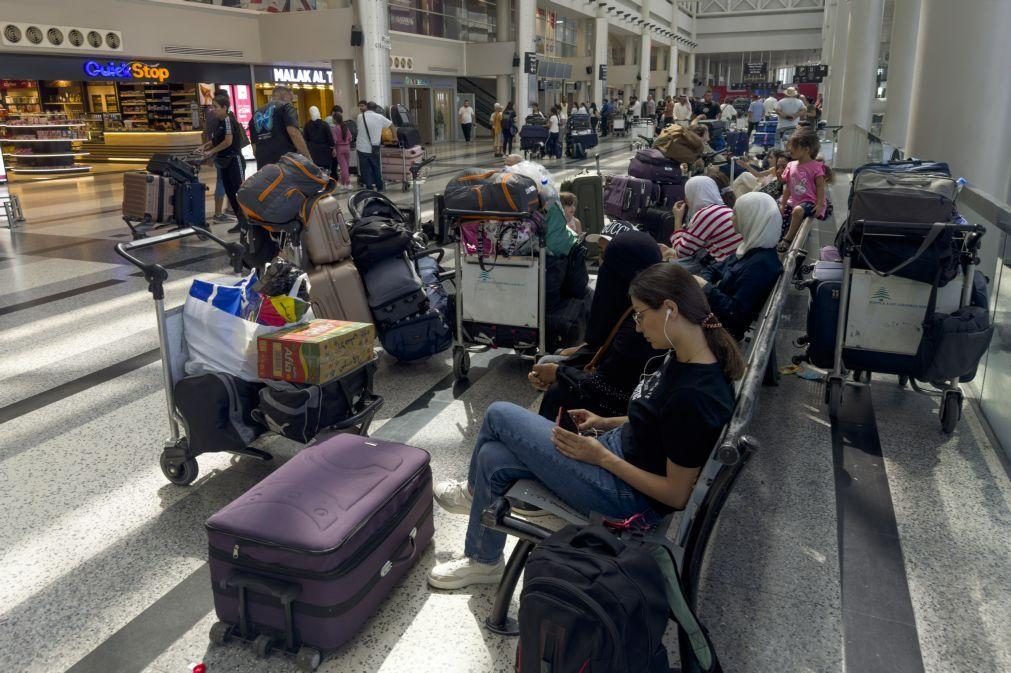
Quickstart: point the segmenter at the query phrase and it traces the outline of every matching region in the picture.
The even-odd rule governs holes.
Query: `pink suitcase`
[[[123,183],[123,198],[122,211],[126,219],[148,223],[161,223],[172,222],[174,215],[174,198],[175,190],[172,181],[168,178],[141,171],[132,171],[124,174]]]

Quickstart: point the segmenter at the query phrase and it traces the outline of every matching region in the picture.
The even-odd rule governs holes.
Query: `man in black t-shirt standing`
[[[696,101],[693,105],[693,113],[696,120],[700,117],[707,119],[713,120],[717,119],[720,113],[720,107],[718,103],[713,100],[711,91],[706,91],[701,101]]]
[[[273,90],[270,102],[255,112],[249,123],[249,135],[258,169],[277,162],[285,153],[296,152],[306,157],[310,155],[300,128],[297,111],[292,104],[293,92],[285,86],[277,86]]]

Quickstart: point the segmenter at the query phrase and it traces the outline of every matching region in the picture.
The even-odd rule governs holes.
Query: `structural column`
[[[362,98],[375,102],[384,107],[388,107],[392,97],[389,60],[390,44],[388,14],[388,4],[386,0],[359,0],[355,3],[359,24],[363,32],[364,44],[360,51],[361,56],[359,60],[361,67],[359,74]]]
[[[824,13],[822,33],[823,42],[820,63],[827,64],[831,62],[835,33],[834,31],[836,12],[838,4],[838,0],[826,0],[824,9]],[[818,91],[823,95],[823,104],[827,98],[831,79],[831,74],[823,80]]]
[[[335,105],[339,105],[343,108],[345,119],[350,118],[358,115],[356,104],[359,98],[356,90],[354,61],[347,59],[331,61],[332,73],[332,86]]]
[[[646,101],[650,87],[650,73],[652,42],[652,37],[648,28],[644,25],[641,30],[639,61],[639,72],[638,91],[637,96],[640,101]],[[641,0],[640,8],[642,17],[649,23],[651,20],[651,0]]]
[[[833,33],[833,48],[829,68],[830,81],[829,90],[823,108],[829,125],[838,126],[841,122],[841,111],[848,45],[848,36],[851,0],[838,0],[835,11]]]
[[[510,19],[512,0],[498,0],[496,7],[496,37],[498,42],[509,42],[509,37]],[[496,91],[497,101],[504,106],[512,98],[511,75],[498,75],[496,79]]]
[[[514,0],[516,9],[516,35],[517,51],[519,58],[515,79],[516,85],[515,108],[521,120],[529,113],[530,102],[536,101],[536,75],[526,75],[523,70],[525,60],[524,55],[528,52],[535,52],[535,34],[536,0]]]
[[[625,57],[625,66],[630,66],[634,64],[636,60],[636,44],[635,39],[631,36],[624,37]],[[632,82],[624,82],[622,97],[626,105],[636,89]]]
[[[886,109],[882,134],[883,139],[898,147],[906,147],[910,101],[915,64],[920,12],[920,0],[895,0],[888,64]]]
[[[949,163],[954,175],[964,176],[973,185],[1004,201],[1010,197],[1011,164],[1008,160],[1008,149],[1011,145],[1011,128],[1002,112],[1011,109],[1011,89],[1003,83],[984,86],[985,77],[1007,62],[1008,36],[1011,32],[1011,3],[1004,0],[980,0],[973,2],[950,2],[946,0],[922,0],[907,138],[909,151],[915,156]],[[953,112],[953,102],[972,100],[973,113],[966,118]],[[988,232],[983,243],[998,241],[997,232]],[[936,48],[942,38],[945,44],[958,46],[954,50]],[[984,273],[991,273],[994,266],[982,267]]]
[[[608,32],[609,26],[605,11],[603,7],[598,6],[597,15],[594,21],[594,41],[592,83],[592,99],[598,109],[602,106],[604,94],[606,87],[606,82],[599,79],[601,66],[606,66],[608,53]]]
[[[666,94],[671,96],[675,95],[679,83],[678,80],[679,76],[678,67],[679,53],[676,44],[672,42],[670,48],[668,70],[668,81],[665,88]]]
[[[870,127],[872,101],[875,97],[876,75],[883,11],[883,0],[852,0],[851,4],[848,39],[853,43],[848,47],[841,110],[841,123],[844,128],[840,131],[838,152],[836,164],[840,169],[854,168],[866,162],[868,142],[866,132]]]

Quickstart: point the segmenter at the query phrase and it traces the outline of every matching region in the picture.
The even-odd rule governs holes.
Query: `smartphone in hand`
[[[556,425],[568,431],[576,434],[580,434],[578,425],[566,409],[560,408],[558,414],[556,421]]]

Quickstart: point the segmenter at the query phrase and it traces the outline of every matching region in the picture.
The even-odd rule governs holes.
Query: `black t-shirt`
[[[717,119],[720,112],[720,105],[715,101],[706,102],[702,100],[694,102],[693,111],[694,116],[703,115],[708,119]]]
[[[242,145],[241,129],[239,129],[239,125],[233,114],[230,111],[224,119],[219,120],[213,132],[213,136],[212,140],[215,146],[223,142],[228,134],[232,134],[232,141],[230,146],[225,148],[217,153],[215,158],[220,162],[231,159],[240,153]]]
[[[271,102],[256,111],[249,125],[249,137],[254,146],[254,153],[258,167],[276,163],[286,153],[295,151],[295,147],[287,131],[287,127],[293,127],[300,132],[297,110],[289,103],[281,103]]]
[[[629,422],[622,427],[622,445],[625,460],[639,468],[665,477],[667,460],[686,468],[700,467],[705,464],[723,428],[732,416],[734,405],[733,390],[719,363],[709,364],[679,363],[671,355],[658,372],[644,380],[642,395],[630,401],[628,412]],[[650,499],[653,509],[663,515],[673,510],[668,505]]]

